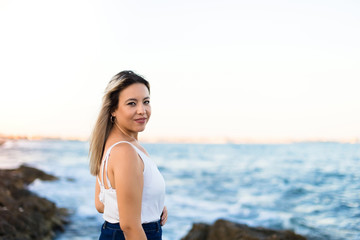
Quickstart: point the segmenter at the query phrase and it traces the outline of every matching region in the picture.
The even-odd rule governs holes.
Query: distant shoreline
[[[199,138],[192,137],[188,138],[182,137],[175,137],[171,138],[161,137],[156,137],[152,138],[140,136],[140,141],[144,143],[183,144],[282,144],[305,143],[339,143],[360,144],[360,138],[338,139],[325,139],[321,138],[299,139],[267,139],[245,138],[238,138],[216,137],[197,137]],[[17,140],[41,140],[80,141],[85,142],[89,140],[82,138],[66,137],[37,136],[15,135],[0,135],[0,146],[4,144],[6,141]]]

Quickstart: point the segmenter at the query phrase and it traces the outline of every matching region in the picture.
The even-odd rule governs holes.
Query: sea
[[[168,221],[163,230],[163,240],[178,240],[185,236],[195,222],[212,223],[219,218],[250,225],[276,229],[290,229],[305,236],[310,240],[360,240],[360,144],[328,142],[304,142],[284,144],[172,144],[142,143],[158,166],[166,182],[166,204],[169,214]],[[65,232],[57,235],[56,240],[72,239],[77,240],[98,239],[103,217],[94,208],[94,187],[96,179],[89,173],[88,154],[88,142],[57,140],[9,140],[0,147],[0,168],[14,168],[24,163],[59,177],[59,180],[50,182],[37,180],[29,186],[31,191],[56,203],[58,207],[68,208],[71,213],[70,222]]]

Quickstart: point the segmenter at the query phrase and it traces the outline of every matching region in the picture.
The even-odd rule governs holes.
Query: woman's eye
[[[130,102],[126,105],[135,106],[137,104],[134,102]]]
[[[147,101],[143,101],[145,102],[143,103],[147,105],[151,103],[150,102],[149,100],[145,100]]]

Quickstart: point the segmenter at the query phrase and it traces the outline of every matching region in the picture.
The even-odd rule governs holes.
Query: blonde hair
[[[118,106],[119,94],[127,87],[135,83],[141,83],[145,85],[150,93],[150,86],[148,82],[142,77],[138,75],[131,71],[122,71],[114,76],[108,84],[105,90],[100,111],[96,122],[91,135],[90,138],[89,154],[90,160],[89,164],[90,168],[90,173],[95,176],[98,175],[105,146],[106,141],[108,137],[113,126],[113,123],[110,118],[112,113],[116,110]]]

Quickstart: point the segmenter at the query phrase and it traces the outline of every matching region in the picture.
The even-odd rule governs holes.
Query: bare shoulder
[[[130,144],[126,143],[120,143],[115,146],[112,149],[110,153],[109,160],[109,164],[113,165],[114,166],[120,165],[137,164],[138,162],[138,155],[136,151]]]

